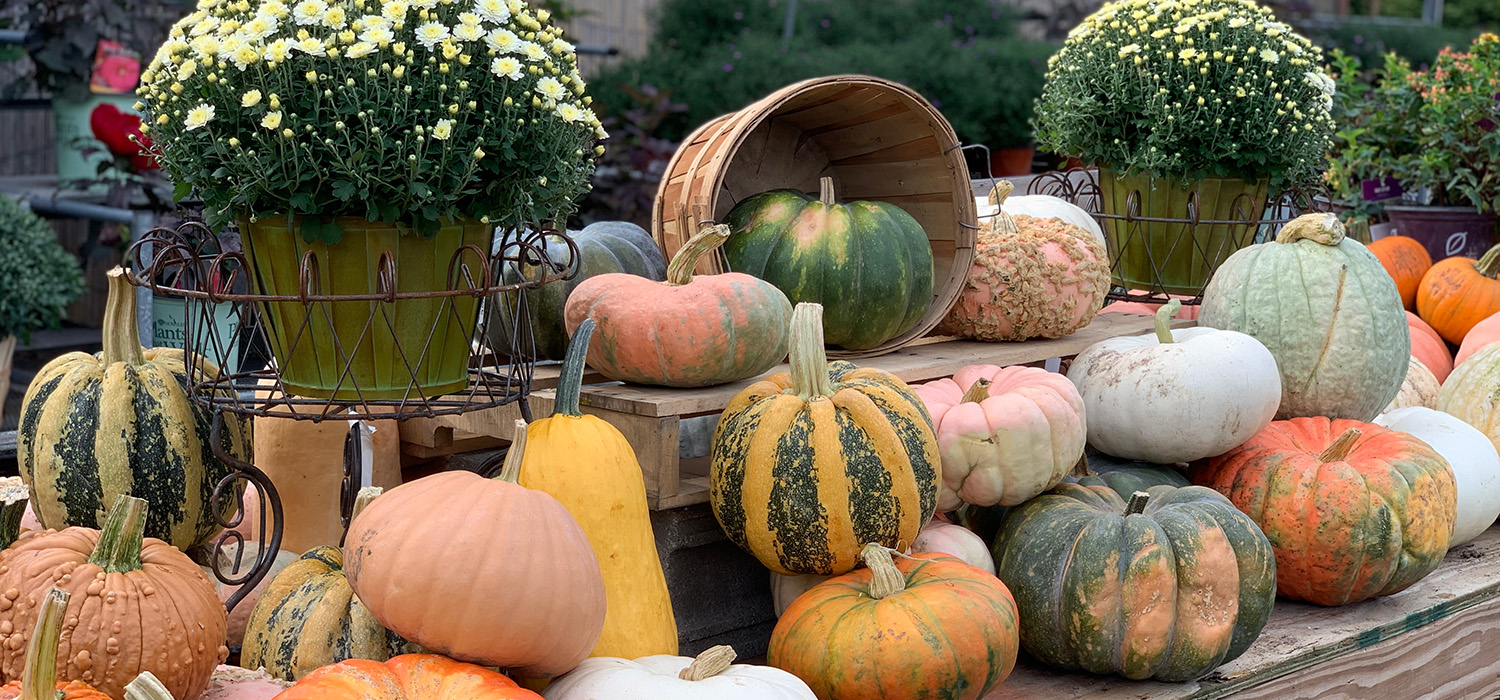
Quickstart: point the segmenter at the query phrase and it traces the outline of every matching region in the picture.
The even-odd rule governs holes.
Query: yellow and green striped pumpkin
[[[746,388],[729,403],[716,429],[712,449],[709,502],[727,536],[777,574],[845,574],[857,565],[862,547],[873,542],[889,547],[908,547],[935,511],[940,459],[930,417],[920,399],[902,381],[890,373],[845,362],[827,363],[822,332],[822,306],[804,302],[793,311],[790,372],[773,375]]]
[[[210,541],[221,530],[213,512],[213,489],[232,469],[213,455],[211,439],[212,413],[190,399],[185,388],[188,373],[183,350],[165,348],[141,349],[136,323],[135,293],[119,267],[109,273],[109,295],[104,320],[103,351],[96,355],[76,351],[54,359],[38,373],[25,394],[18,430],[19,471],[30,489],[32,505],[43,526],[59,529],[67,526],[101,527],[109,506],[119,494],[135,496],[148,501],[147,537],[161,539],[182,550]],[[250,452],[250,422],[225,413],[221,439],[225,453],[248,461]],[[232,517],[238,505],[236,498],[225,498],[224,518]],[[214,375],[219,370],[204,360],[202,370]]]

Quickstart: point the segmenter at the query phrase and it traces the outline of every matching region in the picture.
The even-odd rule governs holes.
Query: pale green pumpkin
[[[1305,215],[1285,225],[1274,242],[1250,246],[1235,253],[1222,264],[1205,290],[1199,325],[1245,333],[1262,342],[1275,357],[1282,379],[1282,400],[1276,420],[1300,416],[1322,416],[1370,421],[1398,394],[1408,367],[1410,338],[1401,298],[1396,286],[1375,256],[1359,243],[1345,237],[1345,229],[1335,215],[1318,213]]]

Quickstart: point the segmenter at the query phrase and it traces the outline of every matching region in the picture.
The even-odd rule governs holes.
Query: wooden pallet
[[[585,412],[603,417],[628,438],[642,467],[652,510],[663,510],[707,501],[707,459],[702,457],[683,459],[678,456],[681,419],[721,413],[732,397],[755,380],[698,389],[677,389],[616,383],[594,383],[598,375],[587,375],[580,400]],[[907,382],[921,382],[948,376],[963,367],[976,364],[1015,365],[1038,363],[1052,358],[1069,357],[1106,338],[1150,332],[1154,322],[1151,317],[1114,313],[1099,315],[1089,326],[1067,337],[1011,343],[989,343],[930,337],[890,354],[858,361],[859,365],[886,369]],[[410,420],[402,427],[403,436],[449,432],[507,440],[520,411],[513,405],[456,416]],[[537,367],[530,402],[534,416],[550,415],[556,382],[556,366]],[[783,364],[771,372],[787,370]],[[1180,327],[1192,324],[1185,321],[1175,324]]]

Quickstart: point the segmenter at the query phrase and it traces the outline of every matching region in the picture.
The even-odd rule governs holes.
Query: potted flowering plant
[[[304,256],[315,259],[324,294],[383,294],[378,261],[389,254],[397,294],[451,290],[450,261],[468,247],[489,252],[496,226],[518,229],[561,223],[586,186],[605,134],[589,105],[573,49],[545,12],[518,0],[300,0],[201,0],[197,10],[176,25],[143,76],[141,108],[157,159],[176,183],[178,197],[194,192],[204,200],[206,220],[214,227],[236,220],[257,294],[297,296]],[[388,310],[345,303],[322,309],[299,302],[266,302],[260,309],[283,382],[293,394],[328,398],[392,398],[454,391],[466,385],[478,300],[471,296],[399,299]]]
[[[47,223],[10,197],[0,194],[0,399],[8,395],[13,353],[17,341],[28,342],[33,331],[57,326],[66,308],[84,289],[77,259],[58,243],[56,233]],[[0,400],[0,415],[4,415],[4,401]]]
[[[1254,222],[1263,218],[1268,192],[1316,181],[1329,145],[1333,83],[1320,67],[1320,50],[1251,0],[1123,0],[1106,5],[1078,26],[1050,62],[1047,84],[1037,107],[1037,140],[1046,149],[1098,165],[1103,213],[1146,221],[1107,220],[1115,283],[1126,287],[1189,295],[1198,294],[1220,262],[1253,240],[1256,225],[1170,223],[1151,219],[1187,219]]]

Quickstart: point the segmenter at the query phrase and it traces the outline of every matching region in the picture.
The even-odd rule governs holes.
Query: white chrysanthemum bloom
[[[274,17],[281,19],[286,17],[290,11],[288,7],[280,0],[269,0],[261,5],[260,11]]]
[[[533,42],[525,41],[521,45],[520,51],[528,60],[535,61],[541,61],[546,59],[547,55],[545,50],[539,45]]]
[[[1264,49],[1259,52],[1260,59],[1264,62],[1273,64],[1279,62],[1280,57],[1278,53],[1271,49]]]
[[[378,45],[383,46],[394,39],[394,34],[388,26],[382,25],[369,26],[361,33],[360,38],[361,41]]]
[[[352,59],[362,58],[377,51],[378,47],[372,43],[361,41],[350,45],[345,51],[345,56]]]
[[[231,60],[235,54],[246,42],[237,35],[233,35],[222,38],[219,43],[218,52],[219,58],[226,61]]]
[[[197,57],[201,59],[208,59],[214,57],[218,54],[220,42],[218,38],[214,36],[201,36],[194,39],[192,43],[192,50]]]
[[[1275,22],[1262,22],[1261,27],[1262,31],[1269,36],[1275,37],[1284,33],[1285,26]]]
[[[259,41],[271,35],[277,30],[279,22],[276,18],[265,14],[258,14],[240,28],[240,34],[246,39],[252,41]]]
[[[210,16],[204,18],[196,23],[191,30],[190,34],[195,37],[201,36],[215,30],[220,23],[220,19]]]
[[[1231,28],[1238,28],[1243,27],[1249,24],[1249,20],[1243,17],[1233,17],[1228,21],[1227,26]]]
[[[280,127],[282,120],[282,112],[278,110],[272,111],[266,114],[260,123],[262,127],[273,131]]]
[[[1294,42],[1286,41],[1283,45],[1287,52],[1295,56],[1299,56],[1304,53],[1303,48]]]
[[[184,81],[191,77],[196,72],[197,62],[191,58],[182,63],[177,72],[176,77],[178,81]]]
[[[458,15],[459,24],[470,25],[479,25],[481,20],[480,16],[472,12],[463,12]]]
[[[404,0],[386,0],[382,3],[381,12],[381,16],[393,23],[404,22],[406,16],[410,9],[408,3]]]
[[[328,4],[323,0],[302,0],[294,6],[293,15],[295,23],[303,26],[320,24],[328,8]]]
[[[463,23],[453,28],[453,37],[460,41],[468,42],[477,41],[485,37],[485,33],[483,27],[477,24],[471,24]]]
[[[245,108],[249,108],[259,104],[262,98],[262,94],[260,90],[256,89],[251,89],[243,94],[241,102],[241,106]]]
[[[511,12],[504,0],[478,0],[472,10],[478,15],[485,20],[495,24],[504,24],[510,20]]]
[[[412,6],[417,9],[426,9],[430,10],[437,6],[439,0],[411,0]]]
[[[309,37],[298,42],[294,45],[297,50],[312,56],[326,56],[326,48],[323,42],[319,39],[315,37]]]
[[[575,123],[584,120],[584,111],[575,105],[570,103],[561,103],[555,110],[557,114],[564,122]]]
[[[498,77],[504,77],[513,80],[519,80],[523,77],[522,64],[518,60],[512,57],[506,56],[496,58],[492,61],[491,72]]]
[[[568,96],[568,90],[557,80],[551,77],[545,77],[538,81],[536,89],[543,96],[553,100],[561,100]]]
[[[417,41],[426,48],[430,50],[440,43],[448,39],[450,35],[449,27],[437,22],[428,22],[416,28],[415,35]]]
[[[487,46],[499,53],[512,53],[519,50],[522,42],[513,31],[503,28],[498,28],[491,31],[485,38]]]
[[[1199,53],[1195,48],[1189,47],[1181,50],[1178,54],[1180,58],[1185,60],[1190,59],[1197,55]]]
[[[242,24],[238,21],[233,19],[229,19],[222,22],[214,32],[221,37],[227,37],[236,33]]]
[[[322,20],[323,25],[332,29],[341,30],[345,28],[348,23],[347,12],[342,5],[336,5],[330,7],[324,14]]]
[[[255,46],[248,43],[242,43],[230,58],[231,62],[241,71],[245,70],[248,66],[257,62],[260,60],[260,52]]]
[[[187,131],[191,131],[201,127],[208,123],[214,118],[215,110],[214,106],[205,103],[199,105],[188,112],[184,120],[184,126]]]
[[[437,123],[431,130],[431,137],[437,140],[447,140],[451,135],[453,127],[453,121],[449,119],[440,119]]]
[[[1134,53],[1139,53],[1143,48],[1138,44],[1133,43],[1121,48],[1118,52],[1118,56],[1122,58]]]
[[[560,56],[564,56],[573,54],[575,50],[575,46],[569,42],[561,39],[556,39],[551,42],[550,46],[554,54]]]
[[[285,39],[277,39],[264,47],[263,56],[268,63],[275,64],[279,64],[284,62],[290,58],[293,43]]]

